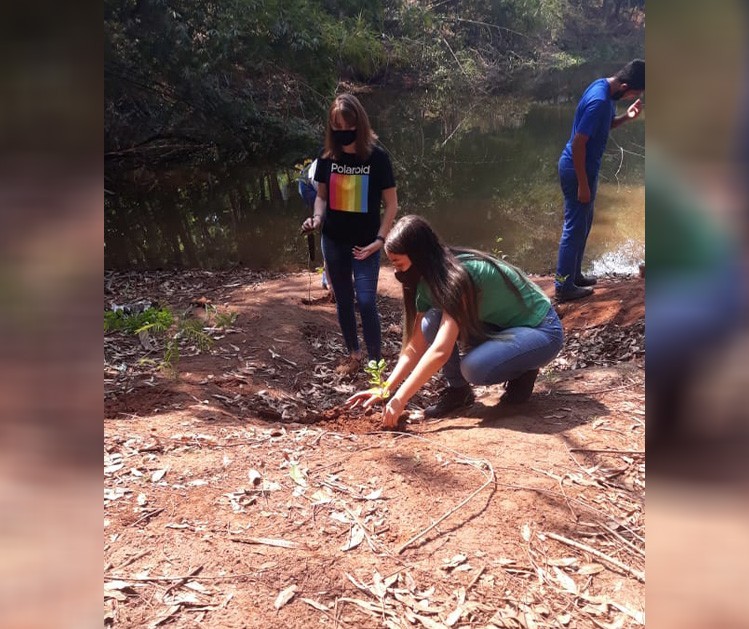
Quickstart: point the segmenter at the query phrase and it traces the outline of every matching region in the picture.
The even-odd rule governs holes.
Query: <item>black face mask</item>
[[[398,281],[405,286],[403,287],[415,289],[416,286],[421,278],[421,274],[414,264],[413,264],[404,272],[396,271],[394,275],[397,281]]]
[[[332,138],[335,143],[339,146],[347,146],[356,141],[356,129],[351,130],[332,130]]]

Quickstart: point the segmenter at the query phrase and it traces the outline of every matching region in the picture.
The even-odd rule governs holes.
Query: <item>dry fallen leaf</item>
[[[292,465],[289,474],[292,479],[298,485],[303,487],[307,486],[306,474],[306,470],[302,469],[297,465]]]
[[[444,623],[447,627],[451,627],[456,624],[463,614],[464,610],[461,604],[447,616]]]
[[[248,476],[250,483],[254,486],[258,485],[262,480],[262,475],[258,471],[254,469],[250,469],[248,472]]]
[[[596,574],[604,570],[605,568],[603,565],[595,563],[586,563],[581,566],[577,572],[578,574],[585,575],[589,575]]]
[[[356,524],[352,526],[348,543],[341,547],[340,550],[345,551],[351,550],[359,545],[363,541],[364,537],[364,531],[361,526]]]
[[[577,595],[578,589],[576,584],[573,579],[566,574],[557,567],[553,567],[553,569],[559,582],[563,589],[570,593]]]
[[[633,610],[614,601],[609,601],[609,604],[613,607],[626,614],[635,620],[639,624],[645,626],[645,614],[643,611],[639,611]]]
[[[531,530],[529,524],[525,523],[521,528],[521,535],[524,541],[529,542],[531,537]]]
[[[326,488],[324,488],[314,492],[310,498],[312,501],[313,506],[332,502],[333,497]]]
[[[418,620],[427,629],[446,629],[446,626],[444,624],[434,621],[427,617],[415,614],[414,613],[414,618]]]
[[[280,592],[277,597],[274,603],[274,608],[277,610],[285,605],[292,599],[298,588],[294,583]]]
[[[449,571],[457,568],[467,560],[467,555],[461,553],[451,557],[453,558],[443,560],[443,565],[440,567],[444,570]]]
[[[112,581],[104,582],[104,591],[114,591],[125,590],[129,589],[132,590],[132,584],[129,582],[121,580],[116,580]]]
[[[381,489],[377,489],[362,497],[366,500],[379,500],[382,494],[382,490]]]
[[[567,558],[555,559],[550,559],[545,562],[550,566],[567,567],[574,565],[578,563],[578,559],[575,557],[565,557]]]
[[[326,612],[329,610],[328,606],[308,598],[301,598],[300,600],[320,611]]]
[[[165,475],[167,472],[168,467],[167,469],[161,469],[154,471],[151,477],[151,481],[155,483],[155,482],[159,482]]]

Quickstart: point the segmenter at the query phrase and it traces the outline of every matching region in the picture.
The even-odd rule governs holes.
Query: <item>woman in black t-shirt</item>
[[[353,374],[359,369],[362,358],[356,327],[355,302],[359,310],[369,360],[381,359],[381,331],[376,296],[380,264],[380,251],[397,212],[397,195],[391,162],[386,152],[376,144],[377,137],[371,128],[367,114],[358,99],[350,94],[341,94],[332,102],[326,127],[324,148],[319,158],[315,176],[318,186],[313,216],[305,220],[302,227],[306,232],[322,227],[321,244],[336,302],[338,318],[348,355],[337,368],[338,373]],[[381,205],[385,212],[381,218]]]

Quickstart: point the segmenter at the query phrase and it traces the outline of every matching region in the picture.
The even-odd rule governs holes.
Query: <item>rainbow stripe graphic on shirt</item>
[[[368,206],[369,166],[359,167],[351,167],[333,163],[329,183],[329,209],[347,212],[368,213]]]

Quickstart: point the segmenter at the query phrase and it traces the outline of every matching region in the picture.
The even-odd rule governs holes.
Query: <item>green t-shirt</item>
[[[550,300],[536,284],[498,259],[497,263],[503,270],[505,275],[517,288],[522,298],[521,300],[506,283],[498,269],[488,261],[473,258],[468,254],[459,254],[458,258],[471,276],[478,291],[478,308],[480,320],[504,328],[523,326],[528,327],[536,327],[547,314],[551,305]],[[426,284],[422,279],[417,286],[416,299],[416,308],[418,312],[425,312],[433,307],[431,294]]]

